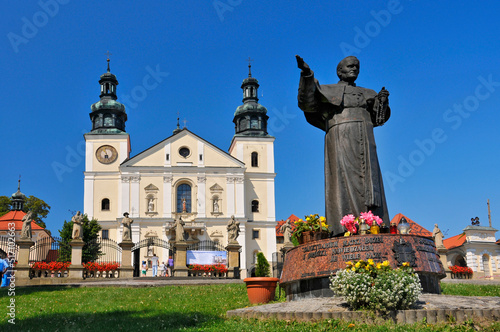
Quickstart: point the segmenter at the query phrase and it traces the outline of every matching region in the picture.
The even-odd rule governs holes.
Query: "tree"
[[[11,205],[10,198],[6,196],[0,196],[0,217],[4,215],[10,211],[11,207]]]
[[[85,244],[82,249],[82,263],[94,261],[102,254],[100,246],[97,242],[101,228],[96,219],[89,220],[87,215],[83,214],[82,227],[83,232],[82,239]],[[70,243],[72,239],[73,221],[64,221],[63,228],[59,231],[61,239],[60,251],[58,261],[71,261],[71,248]]]
[[[46,218],[49,212],[51,207],[46,203],[42,200],[34,196],[30,196],[26,198],[23,209],[24,212],[32,211],[33,215],[33,221],[41,227],[46,229],[46,224],[42,219]],[[0,216],[4,215],[11,210],[12,206],[12,201],[10,197],[4,196],[0,196]]]

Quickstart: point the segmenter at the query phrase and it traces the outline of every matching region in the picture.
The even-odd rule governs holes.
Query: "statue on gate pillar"
[[[28,239],[31,240],[32,238],[32,228],[31,224],[32,220],[32,211],[30,210],[22,219],[22,228],[20,238],[24,240]]]
[[[73,227],[72,239],[75,240],[82,240],[83,235],[82,226],[83,216],[80,211],[76,211],[78,212],[72,217]]]
[[[123,232],[122,241],[131,241],[131,225],[133,222],[133,220],[127,216],[129,216],[129,214],[130,213],[126,212],[123,214],[124,216],[123,220],[122,218]]]
[[[240,229],[239,227],[240,223],[236,221],[234,215],[232,215],[227,227],[228,235],[228,243],[238,243],[237,240],[237,239],[239,235]]]

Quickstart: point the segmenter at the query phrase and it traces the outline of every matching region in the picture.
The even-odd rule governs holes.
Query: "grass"
[[[500,285],[487,285],[467,284],[441,283],[442,294],[447,295],[475,296],[495,296],[500,297]]]
[[[194,286],[173,286],[142,288],[73,288],[55,287],[17,288],[15,296],[16,312],[16,325],[10,325],[4,318],[0,323],[0,330],[19,331],[154,331],[158,330],[177,331],[332,331],[474,331],[476,327],[472,321],[460,325],[440,324],[429,325],[424,322],[412,325],[398,325],[388,322],[382,325],[373,326],[335,320],[331,320],[314,323],[303,323],[268,320],[264,321],[235,318],[226,318],[225,313],[229,310],[249,306],[244,283],[224,285]],[[489,286],[467,285],[443,284],[443,293],[460,295],[464,290],[470,294],[485,296],[491,294],[498,296],[498,286]],[[0,292],[0,307],[7,314],[6,307],[11,299],[3,288]],[[496,331],[500,330],[500,323],[489,326],[482,326],[485,330]],[[279,301],[284,301],[283,295]]]

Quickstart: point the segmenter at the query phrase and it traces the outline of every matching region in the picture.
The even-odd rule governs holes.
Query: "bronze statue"
[[[32,238],[32,229],[31,222],[33,221],[32,216],[33,214],[31,210],[22,218],[22,228],[20,238],[23,239],[27,239],[31,240]]]
[[[123,228],[123,232],[122,241],[131,241],[131,225],[133,222],[133,221],[130,217],[129,219],[129,214],[130,213],[126,212],[123,214],[124,218],[122,220]]]
[[[314,77],[314,73],[301,57],[297,55],[296,60],[301,72],[298,94],[298,105],[304,112],[307,121],[314,126],[326,132],[325,141],[325,182],[326,218],[333,235],[339,235],[345,232],[340,222],[343,216],[350,214],[358,215],[362,212],[371,211],[383,220],[385,226],[389,227],[389,219],[381,173],[377,156],[373,128],[384,124],[390,118],[390,109],[388,105],[389,92],[383,88],[378,94],[372,90],[356,86],[355,82],[359,73],[359,60],[353,56],[347,57],[340,62],[337,67],[337,74],[340,80],[337,84],[320,85]]]
[[[83,216],[80,211],[77,211],[76,216],[75,214],[72,218],[73,226],[73,234],[72,239],[79,240],[81,240],[83,235],[82,232],[82,226]]]
[[[234,215],[232,215],[230,220],[227,226],[228,236],[228,243],[237,243],[237,239],[239,235],[240,229],[239,227],[240,223],[236,221]]]

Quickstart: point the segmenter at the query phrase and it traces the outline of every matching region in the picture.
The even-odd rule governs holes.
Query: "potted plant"
[[[274,299],[276,287],[279,279],[270,277],[270,267],[269,263],[262,252],[257,253],[257,262],[255,272],[256,277],[245,278],[244,281],[246,284],[247,289],[247,293],[249,300],[252,304],[263,303],[267,303]]]
[[[300,245],[302,244],[316,240],[327,238],[329,234],[328,230],[328,226],[325,218],[316,214],[310,214],[309,216],[305,216],[305,222],[302,218],[295,222],[295,228],[292,237],[296,239]]]

